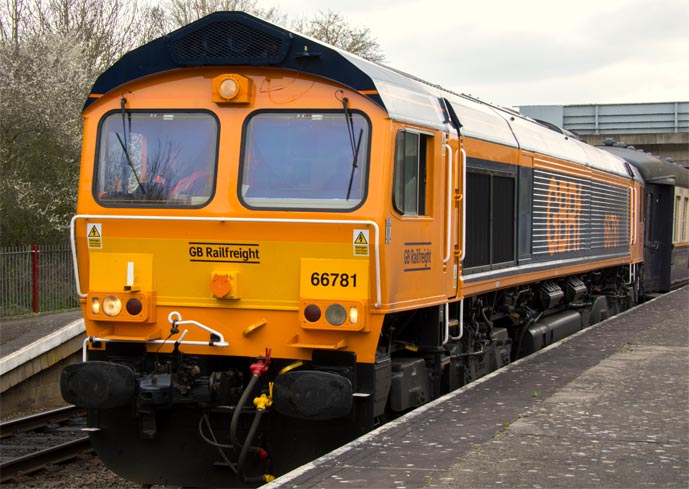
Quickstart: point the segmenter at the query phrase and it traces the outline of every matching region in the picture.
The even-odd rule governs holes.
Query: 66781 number
[[[311,282],[312,286],[333,287],[339,286],[344,288],[357,286],[357,274],[340,273],[318,272],[311,273]]]

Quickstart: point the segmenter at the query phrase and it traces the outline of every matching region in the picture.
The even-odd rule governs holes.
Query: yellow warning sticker
[[[353,252],[354,256],[369,256],[369,229],[353,229]]]
[[[102,224],[98,223],[87,223],[87,232],[88,248],[93,248],[102,249]]]

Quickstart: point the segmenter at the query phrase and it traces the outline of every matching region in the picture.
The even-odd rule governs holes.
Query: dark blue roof
[[[353,64],[352,60],[355,56],[314,40],[294,33],[242,12],[216,12],[169,34],[148,43],[126,54],[97,79],[91,91],[91,95],[102,95],[130,81],[161,72],[191,66],[270,66],[300,71],[333,80],[357,91],[371,92],[365,94],[380,106],[385,107],[370,76]],[[96,99],[88,97],[84,109]],[[365,60],[357,60],[367,64]]]

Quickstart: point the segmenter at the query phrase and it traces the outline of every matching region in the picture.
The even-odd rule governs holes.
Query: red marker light
[[[307,321],[311,322],[315,322],[319,320],[321,316],[321,311],[318,306],[314,304],[309,304],[304,310],[304,315]]]
[[[129,314],[133,316],[140,314],[143,308],[142,302],[137,298],[130,298],[126,304],[126,309]]]

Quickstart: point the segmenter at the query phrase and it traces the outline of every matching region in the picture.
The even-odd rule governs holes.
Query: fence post
[[[32,257],[32,296],[33,312],[38,314],[39,310],[39,249],[38,245],[31,245]]]

